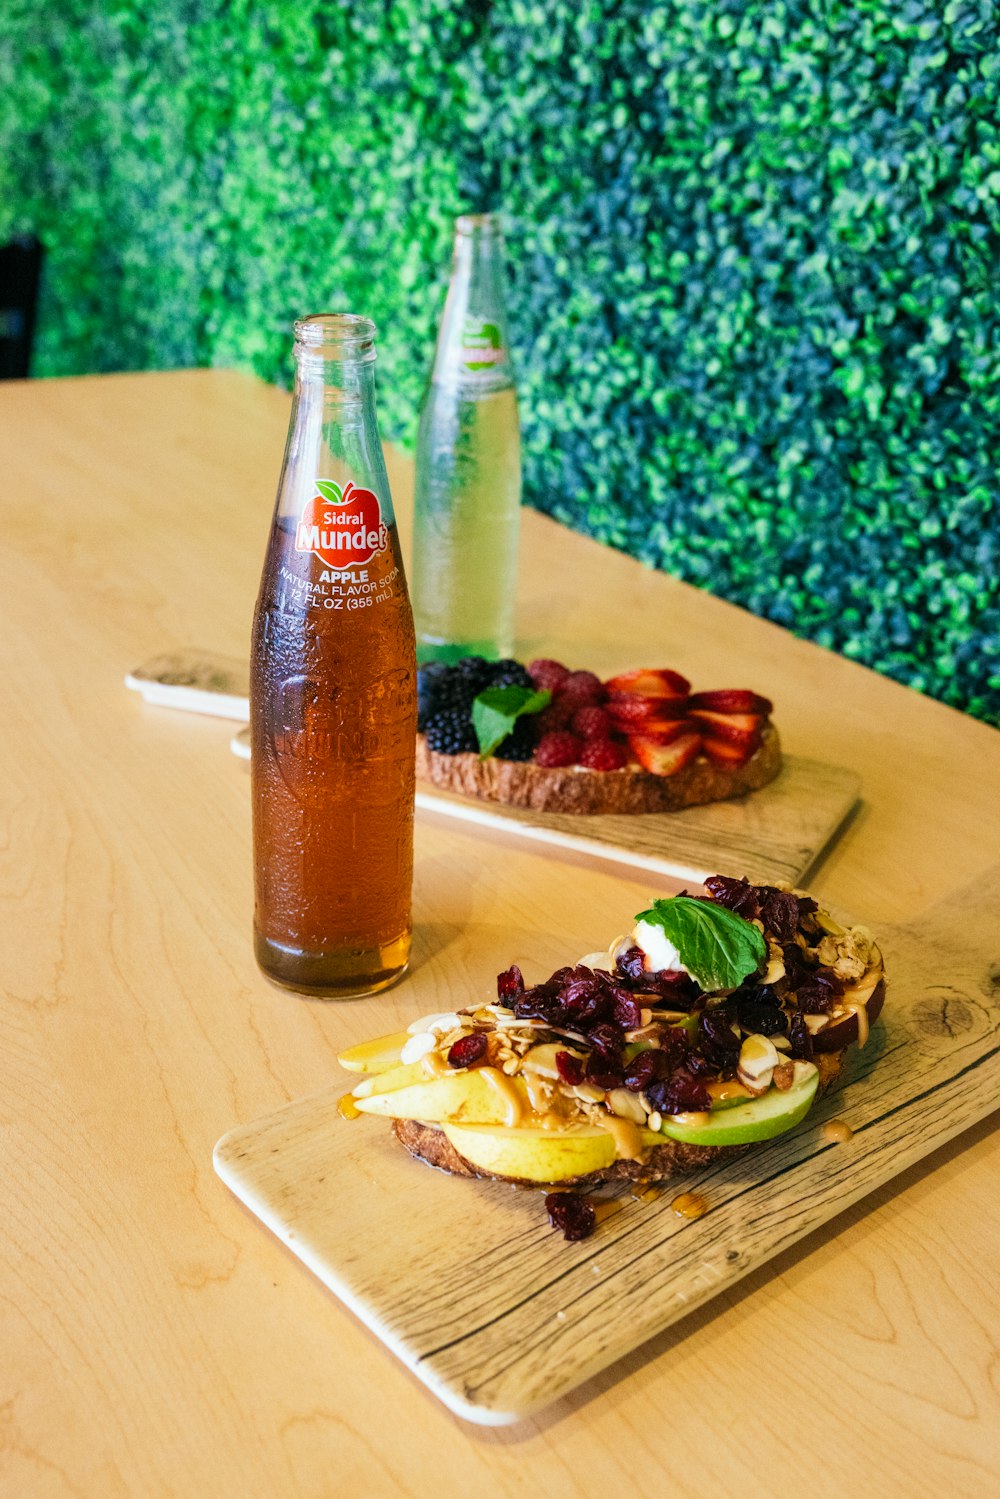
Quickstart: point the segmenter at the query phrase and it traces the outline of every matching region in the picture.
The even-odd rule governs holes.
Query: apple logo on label
[[[295,551],[315,553],[328,567],[340,570],[368,562],[388,546],[388,532],[382,517],[380,502],[374,491],[348,483],[344,489],[332,481],[316,480],[317,493],[304,506],[296,532]]]

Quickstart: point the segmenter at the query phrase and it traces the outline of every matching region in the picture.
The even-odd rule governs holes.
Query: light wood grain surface
[[[245,775],[228,751],[230,724],[152,707],[121,687],[128,668],[161,650],[196,644],[244,656],[284,435],[289,398],[240,376],[209,371],[9,385],[0,389],[0,491],[3,495],[0,840],[3,1035],[0,1493],[22,1496],[500,1496],[584,1494],[952,1495],[996,1494],[1000,1449],[1000,1203],[995,1188],[1000,1146],[987,1120],[537,1417],[501,1431],[478,1431],[451,1415],[228,1192],[212,1171],[212,1144],[227,1130],[330,1084],[337,1049],[430,1008],[449,1007],[513,960],[534,976],[614,935],[657,886],[607,867],[424,815],[418,818],[413,976],[385,997],[332,1007],[273,990],[256,972],[250,949],[249,821]],[[854,768],[864,784],[862,808],[812,878],[823,898],[873,925],[907,918],[986,871],[1000,846],[1000,734],[533,515],[525,516],[518,655],[557,654],[606,674],[644,661],[669,664],[698,680],[758,688],[774,698],[789,752]],[[390,481],[405,517],[408,466],[394,461]],[[470,1274],[490,1276],[470,1245]]]

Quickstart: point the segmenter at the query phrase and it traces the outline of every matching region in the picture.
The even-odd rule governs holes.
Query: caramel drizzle
[[[506,1115],[503,1122],[506,1127],[514,1128],[522,1123],[526,1110],[526,1102],[521,1087],[511,1078],[495,1067],[484,1066],[479,1069],[480,1074],[493,1089],[499,1099],[505,1107]]]
[[[632,1121],[610,1113],[601,1120],[601,1126],[613,1137],[617,1158],[640,1159],[646,1152],[639,1127]]]

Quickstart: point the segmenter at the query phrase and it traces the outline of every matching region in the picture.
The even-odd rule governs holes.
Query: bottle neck
[[[459,218],[456,230],[453,267],[436,353],[433,376],[436,383],[456,383],[486,390],[506,388],[513,384],[503,280],[502,241],[498,221],[495,215],[481,215]]]
[[[373,490],[380,500],[386,525],[392,521],[391,502],[377,422],[374,383],[374,346],[372,340],[336,340],[328,335],[318,339],[310,325],[319,320],[311,319],[296,325],[296,372],[288,440],[278,505],[280,517],[297,517],[316,492],[317,479],[338,486],[341,491],[360,488]]]

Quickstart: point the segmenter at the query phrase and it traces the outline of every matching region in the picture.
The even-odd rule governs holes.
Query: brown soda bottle
[[[410,953],[416,708],[414,628],[375,413],[374,384],[374,323],[361,316],[322,314],[295,323],[296,377],[288,438],[253,627],[250,697],[256,957],[266,976],[291,989],[329,999],[376,992],[402,976]]]

